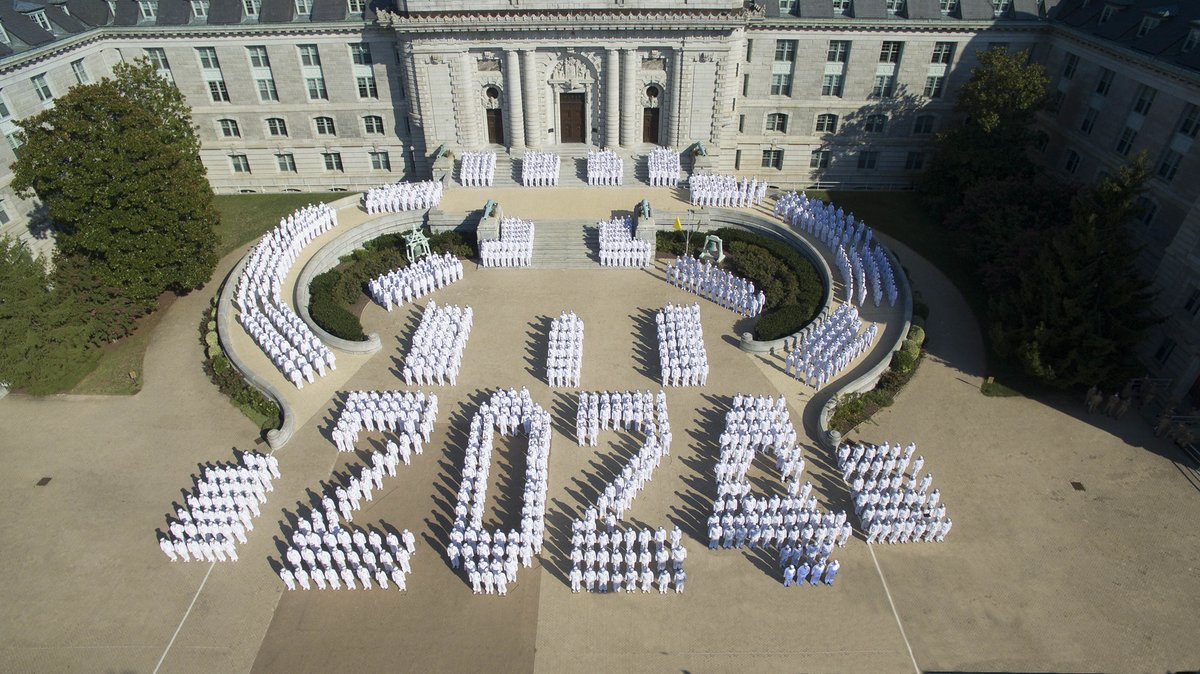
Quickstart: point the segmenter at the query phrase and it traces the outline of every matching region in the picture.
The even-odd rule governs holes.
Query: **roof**
[[[938,0],[907,0],[906,5],[906,17],[912,19],[942,19],[942,15]]]
[[[995,18],[995,12],[990,0],[959,0],[958,7],[959,17],[964,20],[991,20]]]
[[[832,0],[800,0],[798,7],[799,16],[803,18],[815,18],[828,19],[834,17],[834,12]]]
[[[887,19],[890,15],[885,4],[884,0],[853,0],[851,10],[854,18],[865,19]]]
[[[1182,47],[1191,30],[1200,30],[1200,3],[1193,0],[1178,0],[1174,3],[1162,0],[1061,0],[1054,9],[1052,21],[1086,33],[1115,45],[1119,45],[1174,65],[1200,72],[1200,46],[1184,53]],[[1140,36],[1138,34],[1146,18],[1157,22]],[[1105,9],[1109,7],[1107,20],[1101,21]]]

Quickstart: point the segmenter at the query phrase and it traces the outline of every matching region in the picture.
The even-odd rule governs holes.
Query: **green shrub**
[[[926,337],[925,331],[923,327],[914,323],[910,328],[908,335],[908,340],[916,343],[919,347],[924,345]]]
[[[353,341],[361,341],[365,339],[362,327],[358,318],[338,302],[333,290],[341,279],[341,274],[335,270],[316,276],[310,284],[310,298],[309,311],[313,321],[325,331],[337,337]]]
[[[824,289],[816,269],[808,259],[785,242],[737,228],[725,227],[713,231],[693,232],[691,238],[692,255],[700,254],[705,236],[712,234],[722,238],[727,255],[722,265],[737,275],[752,281],[766,296],[766,305],[755,326],[754,339],[768,341],[796,333],[809,323],[819,312]],[[656,249],[669,254],[683,255],[687,233],[683,231],[656,232]]]
[[[755,339],[762,341],[770,341],[791,335],[803,328],[809,318],[809,309],[796,305],[785,305],[774,310],[764,312],[759,318],[755,326],[754,335]]]
[[[456,231],[448,231],[430,236],[430,247],[433,252],[438,253],[448,252],[458,257],[468,259],[477,257],[477,240],[474,232],[464,233]]]
[[[916,362],[916,357],[910,352],[903,349],[894,353],[890,367],[901,373],[906,373],[911,372]]]
[[[246,382],[240,373],[233,366],[228,357],[217,348],[210,354],[207,350],[203,368],[210,380],[239,410],[263,429],[279,427],[281,419],[281,413],[278,405]],[[200,328],[201,344],[205,343],[209,325],[215,312],[215,304],[204,311]]]

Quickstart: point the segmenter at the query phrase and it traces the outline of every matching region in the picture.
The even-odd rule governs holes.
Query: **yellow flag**
[[[683,230],[682,229],[682,225],[679,217],[676,217],[674,223],[674,230],[679,231]]]

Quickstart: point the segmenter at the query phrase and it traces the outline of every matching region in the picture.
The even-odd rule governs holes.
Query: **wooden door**
[[[486,117],[488,141],[490,144],[505,145],[502,112],[500,109],[488,109],[486,112]]]
[[[660,113],[660,108],[644,108],[643,121],[643,143],[648,143],[658,145],[659,141]]]
[[[562,93],[560,97],[560,138],[562,143],[585,143],[585,98],[583,93]]]

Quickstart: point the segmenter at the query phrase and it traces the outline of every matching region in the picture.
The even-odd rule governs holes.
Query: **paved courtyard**
[[[1087,416],[1077,400],[986,399],[978,391],[984,368],[982,342],[966,304],[945,278],[903,246],[892,244],[933,311],[927,327],[930,355],[895,404],[851,436],[868,441],[916,441],[956,524],[945,543],[868,548],[858,536],[834,554],[843,567],[834,586],[785,590],[768,556],[707,550],[702,525],[715,487],[712,472],[724,409],[735,392],[786,394],[797,429],[813,391],[781,375],[782,358],[745,354],[732,339],[742,327],[731,312],[700,299],[711,372],[707,388],[667,389],[673,448],[628,515],[635,523],[682,527],[689,552],[686,594],[572,595],[566,582],[566,529],[636,444],[630,433],[603,433],[600,448],[579,448],[573,440],[575,392],[544,385],[541,363],[550,317],[572,308],[586,321],[583,389],[658,389],[652,311],[666,302],[696,300],[643,270],[468,270],[465,280],[432,295],[437,301],[472,305],[476,318],[457,387],[413,387],[439,394],[440,411],[431,448],[384,483],[384,492],[355,515],[355,525],[412,529],[419,540],[407,591],[286,592],[276,575],[284,522],[359,456],[338,453],[327,437],[339,390],[403,388],[395,367],[416,325],[418,308],[364,310],[364,328],[381,334],[383,351],[338,368],[336,386],[305,388],[312,400],[293,439],[277,453],[283,473],[236,564],[170,564],[155,545],[155,531],[199,464],[255,447],[257,431],[205,380],[195,327],[212,288],[178,300],[162,319],[147,357],[143,392],[128,398],[7,398],[1,401],[0,559],[9,581],[0,587],[0,667],[7,671],[262,672],[333,671],[904,671],[923,670],[1160,671],[1197,667],[1194,615],[1200,606],[1200,539],[1191,533],[1200,514],[1200,496],[1176,463],[1179,457],[1132,414],[1121,421]],[[441,556],[458,482],[466,428],[478,402],[494,387],[523,386],[554,416],[545,550],[533,569],[522,569],[507,598],[475,597]],[[524,467],[523,442],[498,446],[485,523],[514,527]],[[850,507],[828,452],[806,439],[807,470],[823,509]],[[781,490],[760,465],[752,477],[759,490]],[[383,436],[367,433],[359,448],[378,445]]]

